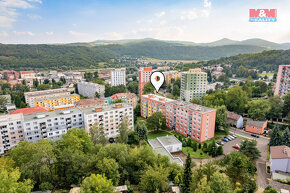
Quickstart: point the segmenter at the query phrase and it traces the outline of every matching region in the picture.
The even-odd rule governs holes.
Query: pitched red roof
[[[123,97],[124,97],[128,98],[126,97],[131,98],[136,97],[136,94],[134,93],[118,93],[113,95],[112,94],[111,99],[115,100],[119,99]]]
[[[34,71],[20,71],[20,74],[29,74],[34,73]]]
[[[288,147],[284,145],[282,146],[271,146],[270,149],[271,158],[273,159],[286,158],[290,158],[290,147]]]
[[[227,114],[227,118],[237,120],[240,118],[240,115],[237,114],[233,112],[228,112]]]
[[[100,99],[82,99],[75,103],[77,107],[78,106],[82,106],[93,105],[102,105],[104,102],[104,100]]]
[[[9,113],[10,114],[17,114],[21,113],[25,115],[26,114],[36,113],[48,111],[49,110],[44,107],[27,107],[29,108],[25,108],[17,109]]]

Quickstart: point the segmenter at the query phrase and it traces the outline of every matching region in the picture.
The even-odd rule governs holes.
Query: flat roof
[[[126,103],[116,103],[116,104],[106,105],[101,106],[99,107],[95,107],[97,108],[101,108],[103,109],[99,112],[106,111],[114,110],[123,108],[132,107],[133,109],[132,105],[130,105]],[[92,114],[96,113],[95,109],[96,108],[89,107],[87,108],[82,108],[82,111],[86,114]],[[120,107],[115,107],[115,105],[117,104],[122,104],[124,106]]]
[[[180,101],[173,100],[173,101],[168,103],[176,105],[182,107],[183,107],[187,109],[192,110],[196,112],[204,113],[214,111],[215,109],[199,105],[184,101]]]
[[[76,94],[73,94],[67,93],[67,94],[60,96],[48,96],[48,97],[35,100],[34,102],[46,100],[56,99],[65,97],[78,96],[80,95]]]
[[[177,144],[181,144],[181,142],[173,135],[169,135],[160,137],[157,138],[164,146]]]
[[[27,114],[23,116],[25,121],[30,121],[44,118],[48,118],[57,117],[61,115],[70,114],[81,113],[83,112],[79,109],[75,107],[73,108],[65,109],[52,111],[42,112],[30,114]],[[39,118],[36,117],[38,116],[42,116],[40,115],[45,115],[45,117]]]
[[[182,160],[178,157],[173,157],[171,153],[168,151],[166,149],[158,140],[157,138],[153,139],[148,140],[148,142],[151,146],[155,152],[161,155],[169,157],[171,163],[176,163],[182,166],[183,164]]]
[[[142,95],[142,97],[149,99],[159,101],[157,102],[162,102],[162,103],[174,101],[175,100],[171,99],[161,96],[153,94],[148,94],[146,95]],[[149,97],[149,95],[152,96],[154,97]],[[164,101],[161,100],[164,99]]]

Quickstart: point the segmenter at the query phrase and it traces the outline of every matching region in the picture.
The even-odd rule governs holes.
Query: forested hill
[[[109,50],[102,48],[98,47],[92,48],[81,46],[52,45],[10,45],[0,44],[0,70],[6,70],[10,69],[19,70],[32,70],[43,69],[58,70],[60,69],[64,70],[82,68],[92,68],[97,67],[99,62],[110,62],[110,60],[117,57],[117,55]]]
[[[260,52],[266,49],[265,47],[261,47],[249,45],[228,45],[212,47],[196,46],[185,45],[176,43],[171,43],[159,41],[145,41],[143,42],[131,43],[120,45],[121,44],[116,44],[101,46],[113,51],[121,55],[128,55],[134,57],[141,57],[141,56],[158,59],[179,60],[203,60],[216,59],[221,57],[225,57],[239,54],[248,53],[255,53]]]
[[[10,45],[0,44],[0,70],[35,70],[46,69],[55,70],[84,69],[102,67],[104,63],[109,63],[105,65],[112,67],[116,65],[112,63],[112,59],[116,59],[122,56],[141,57],[169,60],[208,60],[217,59],[221,57],[227,57],[239,54],[250,53],[257,53],[271,48],[267,47],[254,45],[232,45],[210,46],[191,45],[178,42],[169,42],[151,39],[144,39],[146,40],[130,41],[118,43],[106,43],[90,44],[82,43],[63,45]],[[236,63],[241,62],[252,64],[253,61],[262,63],[263,59],[255,61],[255,54],[253,58],[248,57],[246,61],[235,60],[236,56],[229,59]],[[274,57],[265,55],[262,57]],[[226,60],[223,58],[218,61]],[[277,64],[276,60],[273,64]],[[265,64],[270,64],[270,62]]]
[[[260,72],[265,70],[270,71],[275,70],[273,71],[278,71],[278,66],[284,64],[290,64],[290,49],[288,50],[276,50],[264,51],[260,53],[252,54],[242,54],[234,56],[229,57],[225,57],[215,60],[211,60],[198,63],[203,65],[222,64],[232,64],[232,70],[234,71],[241,65],[249,69],[251,69],[255,68],[260,70]],[[187,64],[188,67],[194,66],[197,64]]]

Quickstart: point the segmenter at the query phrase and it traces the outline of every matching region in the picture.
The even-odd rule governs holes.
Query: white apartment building
[[[98,91],[98,93],[102,99],[104,96],[105,90],[105,86],[103,85],[98,84],[89,82],[79,82],[77,85],[78,90],[79,94],[80,94],[87,97],[91,98],[95,98],[96,91],[97,93]]]
[[[0,118],[0,155],[4,153],[11,148],[17,145],[19,142],[24,140],[25,139],[23,127],[23,115],[21,114],[15,114],[13,115],[1,115]]]
[[[104,128],[104,132],[108,138],[115,137],[119,136],[119,127],[122,122],[122,120],[124,116],[128,116],[129,125],[129,127],[132,131],[134,127],[134,123],[133,108],[131,105],[124,103],[119,103],[111,105],[95,108],[90,108],[82,109],[84,113],[84,122],[85,128],[88,133],[90,128],[93,124],[97,123]]]
[[[84,128],[83,121],[83,114],[81,110],[77,108],[70,108],[70,109],[51,111],[36,113],[28,114],[24,115],[24,121],[23,125],[26,138],[27,141],[31,142],[35,142],[41,139],[57,139],[61,138],[62,134],[67,133],[68,129],[73,128]]]
[[[111,86],[126,85],[126,69],[122,68],[123,69],[116,69],[111,71]]]

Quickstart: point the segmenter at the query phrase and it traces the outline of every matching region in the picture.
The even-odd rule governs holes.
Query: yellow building
[[[54,97],[43,99],[41,99],[34,101],[34,106],[41,106],[46,108],[51,111],[56,110],[64,109],[69,108],[75,107],[74,106],[74,104],[80,100],[80,95],[76,94],[72,94],[70,95],[59,97]]]
[[[176,79],[181,78],[181,73],[177,71],[165,71],[167,72],[163,72],[163,73],[165,77],[165,81],[166,85],[168,85],[172,83],[172,80],[178,80]]]

